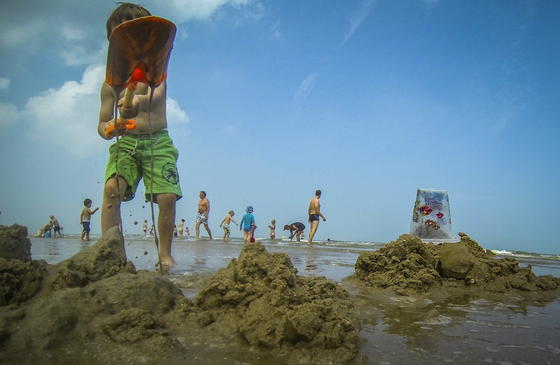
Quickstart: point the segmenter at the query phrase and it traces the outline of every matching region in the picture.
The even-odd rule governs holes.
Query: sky
[[[559,34],[560,2],[549,0],[176,0],[164,1],[146,0],[140,3],[153,13],[175,22],[178,30],[168,70],[168,129],[180,153],[178,167],[183,197],[177,204],[177,219],[185,218],[192,231],[199,191],[205,190],[211,203],[210,225],[216,237],[223,233],[217,226],[230,208],[240,220],[246,205],[253,205],[260,238],[267,235],[266,225],[275,217],[278,225],[307,220],[307,206],[316,189],[324,191],[320,202],[328,222],[321,222],[316,238],[387,242],[409,231],[417,187],[448,190],[454,232],[466,232],[487,248],[560,254],[558,233],[560,172]],[[110,143],[98,137],[99,90],[104,78],[107,44],[104,23],[115,6],[115,1],[25,0],[14,2],[3,1],[0,17],[0,213],[0,224],[24,223],[31,233],[48,221],[49,214],[56,215],[67,233],[80,233],[79,217],[84,197],[92,198],[94,207],[101,205],[104,170]],[[122,204],[124,231],[134,234],[142,228],[132,223],[148,218],[149,208],[138,193],[134,201]],[[99,213],[92,222],[92,232],[99,232]]]

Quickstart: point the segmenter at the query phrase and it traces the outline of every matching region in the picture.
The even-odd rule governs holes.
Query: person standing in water
[[[270,225],[268,227],[270,230],[270,239],[273,240],[275,239],[275,235],[276,221],[275,219],[272,219]]]
[[[123,105],[125,90],[120,93],[115,101],[113,88],[104,82],[101,88],[101,102],[98,127],[98,133],[104,139],[109,140],[121,134],[120,142],[111,145],[109,149],[109,157],[106,168],[101,217],[102,233],[105,234],[111,228],[119,225],[121,221],[121,202],[133,200],[139,181],[143,178],[146,192],[145,199],[158,204],[159,214],[157,223],[160,236],[159,257],[163,266],[170,267],[175,266],[176,262],[171,254],[171,250],[176,209],[176,201],[182,197],[177,168],[178,151],[167,131],[166,104],[167,81],[163,83],[153,90],[153,96],[150,101],[151,91],[146,83],[138,82],[130,108]],[[130,20],[151,15],[149,11],[139,5],[128,3],[119,3],[106,22],[107,39],[110,39],[111,34],[118,25]],[[119,108],[119,115],[124,118],[136,120],[136,129],[128,130],[121,125],[114,129],[115,123],[114,107],[116,102]],[[153,149],[153,154],[149,152]]]
[[[229,239],[230,235],[230,222],[232,222],[237,225],[237,224],[233,218],[235,214],[233,210],[230,210],[224,218],[220,224],[220,226],[224,231],[224,235],[223,240],[225,241]]]
[[[62,237],[61,228],[59,222],[55,216],[54,215],[50,215],[49,217],[50,219],[50,223],[53,228],[53,233],[52,238],[56,238],[58,232],[59,237]]]
[[[321,190],[316,190],[315,195],[311,200],[309,204],[308,210],[310,229],[308,241],[308,245],[311,245],[315,234],[319,225],[319,218],[322,218],[324,222],[326,220],[325,216],[321,213],[320,208],[320,204],[319,200],[321,196]]]
[[[178,225],[178,233],[179,237],[183,237],[184,235],[184,231],[185,219],[181,219],[181,220]]]
[[[249,205],[246,209],[246,213],[239,224],[240,230],[242,229],[244,234],[244,243],[250,243],[253,235],[254,229],[256,228],[255,219],[252,213],[253,213],[253,207]]]
[[[92,202],[92,200],[88,198],[87,197],[84,201],[84,207],[81,213],[80,218],[80,223],[81,223],[83,227],[83,231],[81,235],[81,240],[83,241],[84,239],[88,241],[90,240],[89,236],[90,230],[90,226],[91,216],[95,213],[96,213],[99,208],[95,208],[94,210],[91,210]]]
[[[209,239],[212,240],[212,234],[208,223],[210,208],[210,203],[207,197],[205,191],[200,191],[199,194],[198,210],[197,212],[195,228],[195,238],[199,240],[200,230],[200,224],[203,224],[209,236]]]

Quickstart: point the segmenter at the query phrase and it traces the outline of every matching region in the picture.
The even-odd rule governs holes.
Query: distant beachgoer
[[[198,203],[198,208],[195,227],[195,236],[198,240],[200,231],[199,230],[200,224],[203,224],[208,234],[210,239],[212,239],[212,235],[208,223],[210,209],[210,205],[209,201],[206,197],[206,191],[200,191],[199,196],[200,199]]]
[[[235,214],[233,210],[230,210],[224,218],[220,224],[220,226],[224,231],[224,235],[223,240],[225,241],[229,239],[230,235],[230,222],[232,222],[237,225],[237,224],[233,218]]]
[[[255,219],[252,213],[253,211],[253,207],[249,206],[246,209],[246,213],[239,224],[240,230],[242,229],[244,234],[244,241],[245,243],[249,243],[251,242],[251,238],[253,235],[255,227],[256,229]]]
[[[185,236],[184,235],[184,229],[185,219],[181,219],[178,226],[178,235],[181,237]]]
[[[98,211],[99,208],[96,208],[93,210],[90,209],[92,205],[92,200],[88,198],[87,197],[84,201],[84,207],[80,215],[80,223],[81,223],[83,227],[83,231],[81,235],[81,239],[83,242],[84,238],[88,241],[90,240],[89,235],[90,231],[90,227],[91,215]]]
[[[288,225],[284,225],[284,230],[289,230],[290,232],[290,236],[289,238],[291,242],[294,236],[295,236],[298,242],[299,242],[304,233],[305,227],[304,223],[299,222],[295,222],[293,223]]]
[[[52,228],[49,222],[46,224],[40,227],[36,233],[35,237],[40,237],[42,238],[47,237],[47,231],[48,233],[48,237],[50,237],[50,232]]]
[[[174,228],[173,233],[174,237],[178,237],[177,225],[174,225]]]
[[[153,236],[155,231],[154,229],[154,225],[153,224],[150,226],[149,235],[152,236]]]
[[[56,238],[58,232],[59,237],[62,237],[61,228],[59,222],[54,215],[50,215],[50,222],[53,228],[53,238]]]
[[[321,190],[316,190],[315,195],[311,200],[309,204],[308,211],[309,217],[310,229],[308,241],[308,245],[311,245],[315,234],[319,225],[320,218],[326,221],[325,216],[321,213],[320,208],[320,204],[319,200],[321,196]]]
[[[144,220],[143,224],[143,228],[144,236],[147,237],[148,237],[148,224],[147,220]]]
[[[268,227],[270,230],[270,239],[273,240],[275,239],[275,235],[276,221],[277,220],[273,219],[272,218],[271,223]]]

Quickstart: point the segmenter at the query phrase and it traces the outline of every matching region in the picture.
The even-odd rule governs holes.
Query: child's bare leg
[[[118,183],[120,191],[117,191],[117,181],[115,177],[112,177],[105,183],[101,213],[101,220],[102,236],[110,228],[119,225],[121,216],[120,213],[120,205],[126,189],[127,185],[126,181],[121,177],[119,177],[119,183]]]
[[[199,221],[197,221],[195,225],[195,238],[198,239],[199,239],[199,235],[200,231],[199,229],[201,222]]]
[[[158,226],[160,237],[160,257],[162,265],[174,266],[177,264],[171,255],[171,250],[173,235],[173,228],[176,212],[176,202],[177,196],[172,193],[157,194],[157,202],[159,207]]]

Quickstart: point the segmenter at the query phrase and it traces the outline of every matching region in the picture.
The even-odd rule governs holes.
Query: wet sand
[[[450,289],[412,296],[396,295],[387,290],[364,288],[351,279],[343,279],[354,273],[354,264],[362,248],[308,247],[304,244],[265,243],[268,252],[286,252],[301,276],[325,276],[329,279],[341,283],[351,294],[361,325],[358,363],[371,363],[396,364],[417,362],[422,363],[449,363],[552,364],[560,362],[560,346],[557,340],[560,330],[560,303],[558,290],[535,293],[515,291],[499,294],[468,290]],[[237,257],[242,247],[241,242],[201,241],[178,240],[174,242],[173,253],[179,264],[170,275],[171,280],[177,283],[188,297],[193,297],[208,281],[210,274],[227,265],[230,260]],[[92,245],[75,239],[32,239],[33,260],[43,259],[50,263],[56,263],[71,256],[82,248]],[[210,352],[201,345],[194,355],[200,364],[228,363],[271,364],[270,360],[215,343]],[[127,255],[138,270],[154,268],[155,247],[152,240],[126,238]],[[531,259],[534,273],[559,275],[559,264]]]

